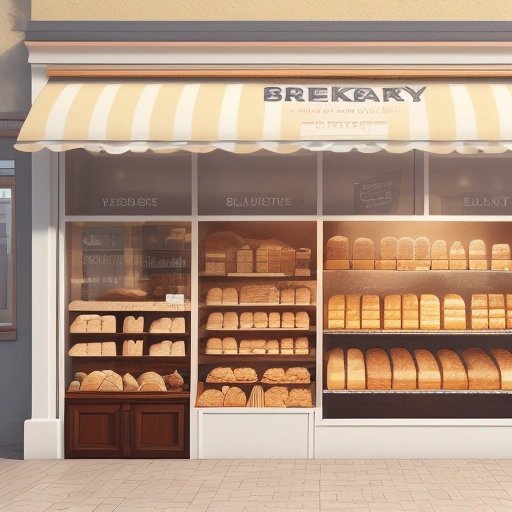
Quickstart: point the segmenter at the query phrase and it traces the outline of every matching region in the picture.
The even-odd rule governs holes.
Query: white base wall
[[[31,459],[59,459],[63,458],[63,452],[62,421],[57,419],[31,419],[24,422],[24,457],[26,460]]]
[[[315,459],[423,459],[446,458],[497,458],[507,459],[512,458],[512,426],[356,426],[316,426],[315,431]]]
[[[292,412],[284,410],[280,412],[273,411],[269,412],[247,412],[247,408],[239,411],[235,409],[229,412],[225,410],[217,412],[211,410],[198,412],[198,458],[207,459],[300,459],[313,458],[313,412]]]

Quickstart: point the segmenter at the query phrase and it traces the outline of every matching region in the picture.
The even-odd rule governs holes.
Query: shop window
[[[441,155],[429,154],[430,191],[429,196],[429,210],[432,215],[512,215],[512,157],[509,151],[503,154],[493,155],[486,154],[464,155],[459,154]]]
[[[66,153],[66,215],[102,215],[107,216],[130,215],[191,215],[191,154],[184,152],[179,152],[168,155],[127,153],[122,155],[96,154],[81,150],[74,150]]]
[[[15,185],[15,168],[14,161],[10,160],[0,160],[0,339],[11,339],[16,328],[15,323],[15,259],[14,250],[15,228],[14,215]]]
[[[368,154],[358,152],[340,153],[323,152],[323,215],[410,215],[423,213],[422,182],[422,168],[417,164],[421,160],[419,152],[411,151],[401,154],[392,154],[381,151],[376,153]]]

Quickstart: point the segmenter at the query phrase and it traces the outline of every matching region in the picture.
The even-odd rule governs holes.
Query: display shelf
[[[190,363],[190,355],[180,356],[151,356],[147,355],[137,356],[129,356],[118,355],[114,356],[69,356],[77,362],[83,361],[94,362],[110,362],[114,361],[119,362],[136,362],[144,364],[154,363],[153,364],[165,363],[171,365],[181,365]]]
[[[366,336],[370,335],[383,336],[457,336],[512,336],[512,330],[508,329],[494,330],[489,329],[485,330],[446,330],[442,329],[436,330],[370,330],[366,329],[352,330],[324,330],[323,333],[326,336]]]
[[[156,337],[161,336],[174,338],[179,337],[189,337],[191,332],[177,333],[154,333],[150,332],[126,333],[109,333],[101,332],[99,333],[69,333],[70,339],[75,339],[78,337],[85,337],[88,339],[96,337],[100,337],[105,338],[112,337],[121,338],[119,337],[128,338],[132,338],[144,336],[149,337]]]
[[[316,273],[312,271],[310,276],[298,276],[279,273],[266,274],[262,273],[237,273],[219,274],[207,273],[202,271],[198,273],[200,278],[217,279],[221,278],[229,280],[234,280],[241,279],[245,280],[258,279],[269,279],[273,280],[277,279],[287,281],[303,281],[316,280]]]
[[[247,309],[282,309],[284,310],[289,309],[298,310],[316,311],[316,304],[282,304],[260,303],[253,303],[231,304],[212,304],[200,303],[199,306],[200,309],[210,310],[215,309],[230,309],[234,308]]]
[[[202,329],[200,333],[200,337],[208,336],[214,333],[235,333],[239,332],[244,334],[249,333],[291,333],[300,334],[302,333],[307,334],[316,334],[316,329],[314,328],[307,329],[293,328],[267,328],[233,329],[226,329],[223,328],[219,329]]]
[[[149,392],[145,391],[133,391],[111,392],[89,391],[74,391],[76,392],[65,391],[65,399],[104,400],[119,399],[149,401],[151,400],[174,399],[178,398],[183,399],[190,399],[190,391],[163,391],[157,392],[153,391]]]
[[[417,277],[420,274],[424,274],[428,275],[430,273],[440,274],[459,275],[468,277],[468,274],[476,274],[507,275],[512,276],[512,271],[500,270],[493,270],[489,269],[485,270],[476,270],[467,268],[466,270],[456,269],[449,269],[439,270],[435,269],[425,270],[380,270],[376,269],[372,270],[346,269],[324,269],[323,273],[328,275],[331,274],[342,274],[346,273],[363,275],[366,274],[370,274],[375,275],[375,274],[396,276],[399,275],[413,275]]]
[[[290,365],[297,363],[316,363],[316,352],[312,349],[309,355],[305,355],[257,354],[236,354],[230,355],[226,354],[200,354],[198,358],[199,365],[217,365],[248,364],[265,364],[268,366],[275,366],[277,363]]]
[[[285,382],[273,383],[269,383],[258,381],[253,382],[205,382],[205,386],[251,386],[260,385],[263,387],[286,386],[289,387],[309,387],[315,384],[314,381],[310,383]]]
[[[323,390],[323,395],[349,395],[353,394],[366,395],[425,395],[446,395],[461,394],[472,395],[487,394],[512,395],[512,390],[426,390],[422,389],[422,390],[417,389],[415,390]]]
[[[132,302],[110,301],[87,301],[77,300],[70,303],[68,308],[70,312],[191,312],[191,302],[186,300],[185,304],[173,304],[165,302]]]

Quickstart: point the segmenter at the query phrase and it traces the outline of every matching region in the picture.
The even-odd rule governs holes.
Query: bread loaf
[[[268,328],[268,314],[265,312],[259,311],[254,313],[254,327],[258,329],[264,329]]]
[[[116,343],[113,341],[106,341],[101,343],[101,355],[104,356],[115,356],[117,355],[116,350]]]
[[[278,340],[267,340],[265,344],[265,352],[270,355],[276,355],[280,353],[279,344]]]
[[[210,371],[207,376],[206,381],[207,382],[215,383],[218,382],[222,383],[235,382],[236,380],[234,373],[232,369],[228,367],[218,367]]]
[[[308,287],[304,286],[300,286],[302,287],[298,287],[295,291],[295,304],[300,305],[308,305],[312,303],[311,298],[311,291]]]
[[[482,240],[472,240],[469,245],[469,266],[470,270],[488,270],[486,243]]]
[[[447,244],[445,240],[437,240],[432,243],[431,250],[431,260],[448,260],[448,253]]]
[[[137,319],[133,316],[128,316],[124,318],[123,325],[123,333],[142,333],[144,329],[144,319],[141,315]]]
[[[353,259],[352,264],[354,270],[374,270],[374,262],[375,258],[373,241],[367,238],[359,238],[354,241],[353,248],[352,257]]]
[[[361,312],[361,329],[380,329],[380,298],[376,295],[362,295]]]
[[[87,321],[87,325],[86,330],[87,333],[101,333],[102,331],[102,322],[101,317],[96,317],[98,318],[92,318]]]
[[[345,295],[335,295],[329,298],[328,305],[328,313],[327,325],[328,329],[345,329]]]
[[[105,315],[101,317],[101,332],[104,333],[115,333],[116,331],[116,317],[113,315]]]
[[[500,294],[488,294],[489,312],[489,329],[506,329],[506,320],[505,299],[504,295]]]
[[[222,290],[222,304],[225,305],[234,305],[238,304],[238,293],[236,289],[232,287],[227,287]]]
[[[298,337],[294,342],[294,354],[299,355],[308,355],[309,353],[309,341],[307,337]]]
[[[354,348],[350,348],[347,352],[347,364],[346,371],[347,389],[358,390],[366,389],[366,376],[364,356],[361,350]]]
[[[185,348],[185,342],[182,340],[176,340],[172,345],[170,351],[170,355],[174,357],[183,357],[186,355]]]
[[[102,354],[102,346],[101,342],[89,342],[87,345],[87,355],[90,356],[101,356]]]
[[[137,391],[139,387],[139,385],[136,379],[129,373],[125,373],[122,378],[123,382],[124,391]]]
[[[361,329],[361,299],[360,295],[347,295],[346,298],[345,324],[347,329]]]
[[[291,329],[295,328],[295,314],[291,312],[283,312],[281,316],[281,327],[287,329]]]
[[[259,273],[267,273],[269,272],[268,265],[268,249],[266,248],[259,248],[257,249],[256,250],[256,272]]]
[[[149,333],[171,333],[172,323],[172,319],[165,317],[153,321],[150,325]]]
[[[396,260],[398,257],[398,240],[394,237],[385,237],[381,239],[380,246],[380,252],[381,260]]]
[[[222,301],[223,292],[221,288],[213,287],[215,288],[210,288],[207,293],[206,302],[207,305],[219,305],[223,302]]]
[[[275,285],[247,285],[240,288],[240,304],[279,304],[280,296],[280,291]]]
[[[449,270],[464,270],[468,269],[466,257],[466,252],[463,243],[459,241],[452,242],[449,252]]]
[[[207,340],[205,353],[208,355],[219,355],[223,353],[222,350],[222,340],[219,338],[211,338]]]
[[[146,300],[148,295],[145,291],[133,288],[113,288],[105,291],[99,300],[106,301],[121,301],[119,302],[128,301],[141,301]]]
[[[300,311],[295,314],[295,328],[300,329],[307,330],[310,326],[310,321],[308,312]]]
[[[86,343],[77,343],[70,348],[68,353],[70,357],[87,356],[88,354],[88,344]]]
[[[225,355],[234,355],[238,354],[238,346],[237,341],[235,338],[231,337],[225,337],[222,341],[222,353]]]
[[[440,365],[442,376],[442,385],[443,389],[454,390],[463,390],[468,389],[468,382],[465,368],[457,353],[449,349],[442,349],[438,351],[438,360]]]
[[[75,392],[80,391],[81,383],[78,381],[74,380],[69,384],[68,391],[69,392]]]
[[[281,324],[281,316],[279,312],[270,312],[268,315],[268,327],[272,329],[280,328]]]
[[[252,389],[248,400],[246,406],[249,407],[265,407],[265,395],[262,386],[256,384]]]
[[[327,390],[340,390],[345,389],[345,368],[344,353],[341,348],[335,348],[328,351],[327,374]]]
[[[401,237],[398,241],[398,260],[414,260],[414,240],[409,237]]]
[[[501,348],[491,348],[491,353],[498,367],[500,372],[501,382],[501,389],[508,390],[512,390],[512,353],[508,350]]]
[[[176,317],[172,319],[171,332],[172,333],[185,333],[186,329],[185,317]]]
[[[155,372],[150,371],[144,373],[138,377],[137,381],[139,385],[139,391],[167,391],[163,377]]]
[[[328,270],[344,270],[349,269],[349,251],[348,238],[341,236],[334,236],[327,241],[325,269]]]
[[[414,260],[431,260],[431,251],[430,240],[426,237],[421,236],[417,238],[414,242]]]
[[[380,390],[386,390],[391,389],[392,378],[390,362],[388,356],[384,350],[380,348],[371,348],[366,353],[366,373],[367,389]]]
[[[399,390],[409,390],[417,388],[417,370],[413,359],[409,351],[404,348],[392,348],[390,352],[392,364],[392,389]]]
[[[441,389],[441,375],[439,366],[434,356],[430,351],[423,349],[414,349],[414,355],[418,372],[418,376],[417,380],[418,384],[418,389]]]
[[[252,312],[245,312],[245,311],[241,313],[240,318],[240,327],[241,329],[245,329],[254,328],[254,316]]]
[[[225,393],[224,398],[223,407],[245,407],[247,402],[247,398],[244,392],[240,388],[236,387],[230,387],[226,394]]]
[[[456,294],[447,294],[443,300],[443,319],[444,317],[443,325],[444,329],[466,329],[466,314],[465,303],[461,296]]]
[[[504,243],[506,244],[493,244],[492,247],[492,259],[495,260],[510,260],[511,258],[511,253],[509,244]]]
[[[262,383],[275,384],[279,383],[284,381],[285,374],[285,370],[282,368],[271,368],[266,370],[261,380]]]
[[[404,294],[402,297],[402,329],[410,330],[414,330],[419,328],[419,310],[418,297],[413,294]]]
[[[468,389],[489,390],[496,390],[501,388],[500,375],[498,369],[488,355],[481,348],[472,347],[463,351],[462,356],[467,370],[468,384]]]
[[[294,354],[294,342],[293,338],[282,338],[281,341],[281,348],[280,353],[283,355],[290,355]]]
[[[182,388],[184,384],[184,380],[177,370],[174,371],[174,372],[170,374],[163,377],[165,384],[167,389],[174,390],[174,391],[182,389]]]
[[[264,403],[265,407],[286,407],[286,402],[288,399],[289,393],[287,387],[278,386],[274,386],[266,390],[264,394]]]
[[[283,378],[283,382],[288,383],[292,383],[309,384],[311,381],[311,377],[309,372],[307,368],[301,367],[293,367],[287,369]]]
[[[81,383],[83,380],[87,375],[85,372],[76,372],[74,376],[74,380],[75,380]]]
[[[280,291],[280,303],[283,304],[295,304],[295,289],[293,288],[285,288]]]
[[[214,389],[208,389],[201,394],[198,398],[196,404],[197,407],[223,407],[224,403],[224,395],[221,391]]]
[[[99,371],[94,371],[88,374],[83,380],[80,387],[80,391],[97,391],[114,392],[123,391],[123,382],[121,376],[110,370],[103,370]]]
[[[217,330],[222,329],[223,325],[223,313],[219,312],[214,312],[209,314],[206,326],[207,331],[208,330]]]
[[[246,382],[250,383],[253,382],[257,382],[258,378],[256,372],[253,368],[235,368],[233,371],[235,378],[235,382]]]
[[[171,353],[172,341],[168,340],[164,340],[161,342],[152,344],[149,348],[149,356],[170,356]]]
[[[435,330],[440,329],[440,301],[435,295],[427,294],[422,294],[420,297],[420,329],[425,330]]]
[[[313,407],[311,391],[308,389],[295,388],[290,390],[288,397],[286,401],[286,407]]]
[[[389,295],[384,297],[384,329],[389,330],[400,330],[402,327],[402,297],[399,295]]]
[[[87,332],[87,328],[88,318],[84,315],[80,315],[71,323],[70,328],[70,333],[85,333]],[[99,318],[99,315],[94,315],[94,316]]]

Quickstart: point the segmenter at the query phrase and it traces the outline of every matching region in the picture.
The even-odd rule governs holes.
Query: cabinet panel
[[[184,458],[188,457],[189,450],[188,431],[188,417],[186,404],[174,404],[133,404],[132,413],[131,456],[136,457],[161,457]]]
[[[66,408],[66,457],[121,457],[121,442],[122,438],[121,415],[121,404],[68,404]]]

